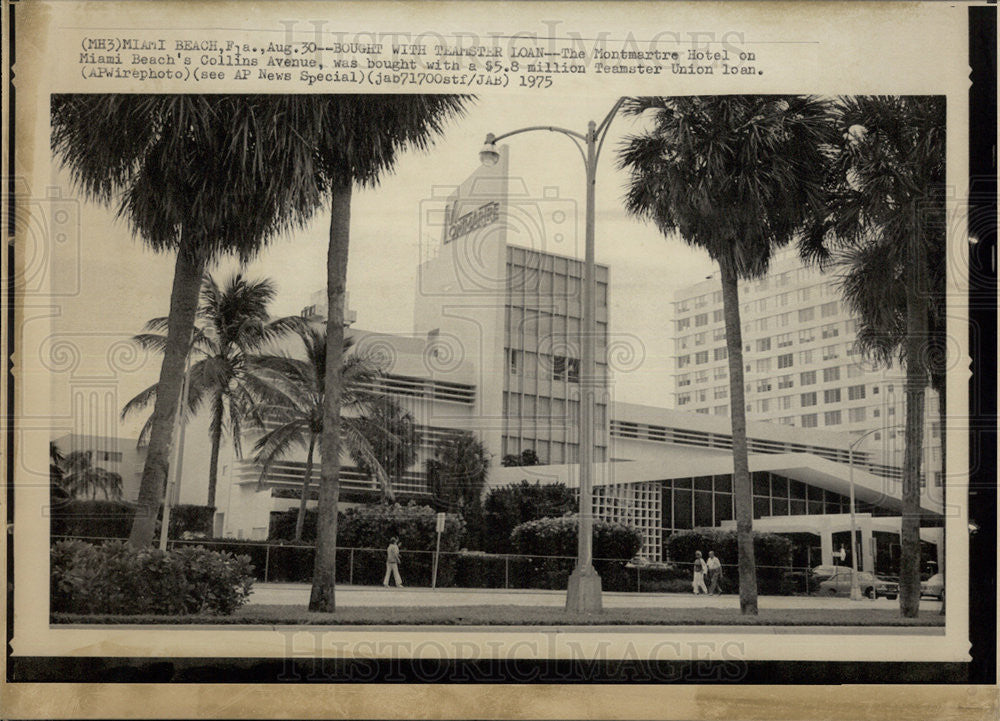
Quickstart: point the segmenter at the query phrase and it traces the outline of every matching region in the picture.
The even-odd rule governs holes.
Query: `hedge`
[[[51,534],[95,538],[128,538],[134,520],[135,506],[124,502],[103,500],[70,500],[53,507],[51,518]],[[214,508],[199,505],[184,504],[171,507],[169,535],[171,539],[181,538],[186,531],[201,536],[210,536],[213,530]],[[159,535],[160,519],[154,534]]]
[[[78,540],[56,542],[50,550],[50,611],[93,614],[160,614],[173,615],[196,614],[230,614],[246,603],[253,585],[253,567],[246,557],[208,550],[201,546],[176,548],[165,552],[155,548],[134,549],[120,541],[110,541],[97,545]]]
[[[399,569],[405,585],[429,586],[431,582],[433,557],[436,541],[436,511],[428,506],[419,506],[412,503],[405,505],[372,504],[348,509],[338,523],[338,547],[375,548],[377,551],[355,551],[351,570],[351,554],[337,554],[337,578],[350,578],[354,584],[381,584],[385,573],[385,549],[392,537],[398,537],[401,554]],[[457,514],[447,514],[440,548],[442,552],[459,550],[465,531],[465,523]],[[438,586],[452,586],[455,570],[455,556],[441,556],[437,579]]]
[[[558,518],[544,518],[520,524],[511,532],[511,540],[518,554],[537,557],[526,559],[511,560],[511,572],[517,587],[528,588],[565,589],[574,565],[577,552],[577,516],[566,515]],[[642,547],[641,533],[635,528],[615,523],[596,520],[593,525],[594,537],[593,546],[594,566],[602,578],[603,590],[626,590],[630,583],[625,565]],[[541,558],[537,556],[567,556],[570,558]]]
[[[723,565],[723,591],[738,591],[738,576],[737,561],[738,557],[737,536],[736,531],[702,530],[676,532],[666,539],[666,552],[672,562],[692,573],[695,551],[701,551],[706,560],[709,552],[713,550]],[[757,574],[758,594],[780,594],[788,590],[782,583],[783,576],[791,569],[793,542],[778,534],[754,532],[754,549]]]
[[[523,479],[522,482],[492,489],[485,498],[483,505],[485,534],[482,550],[494,553],[511,553],[515,550],[510,535],[516,527],[523,523],[548,517],[560,517],[577,509],[577,500],[574,492],[561,483],[542,484],[536,481],[534,485]]]

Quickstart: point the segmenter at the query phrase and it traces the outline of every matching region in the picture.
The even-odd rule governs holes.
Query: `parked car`
[[[937,573],[925,581],[921,582],[920,591],[921,597],[926,596],[934,597],[939,600],[944,600],[944,578],[942,573]]]
[[[818,581],[818,592],[823,595],[842,596],[849,596],[851,591],[853,569],[845,566],[834,566],[822,565],[813,569],[814,578]],[[880,597],[885,597],[891,600],[897,598],[899,592],[897,583],[880,578],[869,572],[857,571],[857,579],[859,590],[864,596],[874,599]]]

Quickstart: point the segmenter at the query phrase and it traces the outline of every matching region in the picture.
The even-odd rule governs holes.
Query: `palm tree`
[[[148,546],[152,541],[158,509],[162,499],[173,426],[203,278],[207,265],[222,253],[233,253],[248,260],[274,235],[306,221],[323,198],[322,176],[316,171],[314,147],[302,135],[316,120],[295,96],[79,94],[53,96],[51,104],[51,142],[54,153],[69,170],[75,187],[88,199],[113,209],[153,251],[176,253],[163,359],[150,427],[150,438],[130,540],[132,547]]]
[[[345,418],[343,422],[356,424],[358,432],[365,438],[372,453],[362,453],[356,448],[349,449],[351,456],[358,468],[372,478],[381,479],[382,496],[385,503],[394,503],[396,499],[392,485],[416,459],[420,441],[413,416],[391,397],[383,396],[372,399],[361,416],[356,418]],[[369,459],[372,455],[378,464],[373,465]]]
[[[900,609],[904,617],[916,617],[919,608],[920,526],[920,484],[925,392],[929,380],[943,389],[943,324],[941,301],[943,286],[945,235],[945,104],[942,97],[863,96],[839,99],[837,111],[839,141],[828,179],[829,206],[813,226],[809,238],[814,258],[823,261],[848,259],[854,271],[845,282],[846,296],[875,337],[882,335],[883,352],[897,351],[904,364],[906,406],[901,528]],[[883,308],[873,309],[868,295],[857,291],[856,284],[878,277],[889,294]]]
[[[426,149],[433,138],[442,132],[447,121],[462,114],[470,96],[401,94],[397,95],[338,95],[316,100],[314,96],[301,96],[319,119],[319,133],[315,137],[320,176],[331,200],[331,219],[327,261],[327,333],[328,355],[323,433],[321,444],[322,465],[317,528],[317,548],[309,607],[311,611],[333,612],[335,608],[335,573],[337,517],[339,498],[340,419],[343,385],[340,377],[347,267],[349,245],[351,199],[354,186],[374,187],[383,174],[392,170],[400,153],[409,148]]]
[[[306,461],[294,540],[299,541],[302,537],[317,444],[323,433],[327,353],[326,332],[323,326],[310,322],[295,329],[304,345],[305,358],[296,358],[286,354],[259,356],[252,359],[246,385],[250,395],[256,402],[252,415],[264,432],[254,445],[255,462],[261,466],[260,482],[264,480],[275,463],[297,447],[306,449]],[[365,461],[382,484],[386,484],[385,474],[360,426],[360,417],[373,402],[374,396],[366,389],[376,380],[379,370],[366,356],[350,353],[342,356],[341,377],[345,384],[343,406],[350,414],[342,424],[343,441],[352,455]],[[343,341],[347,352],[353,344],[350,338]]]
[[[189,369],[189,392],[185,410],[194,414],[205,396],[209,398],[211,409],[210,433],[211,445],[207,505],[214,508],[218,474],[218,462],[223,431],[228,431],[237,453],[241,454],[242,419],[248,404],[245,383],[249,358],[258,353],[268,344],[296,330],[303,321],[297,315],[271,320],[267,309],[275,294],[274,284],[268,279],[249,280],[240,273],[233,273],[221,288],[210,274],[204,278],[192,347],[196,359]],[[146,323],[146,333],[135,336],[134,340],[144,348],[162,352],[166,345],[167,318],[155,318]],[[129,401],[122,410],[122,418],[147,407],[157,397],[155,383]],[[148,442],[151,425],[151,418],[140,432],[139,443]]]
[[[738,538],[741,612],[757,614],[757,591],[752,532],[752,505],[747,446],[742,344],[737,281],[765,275],[774,251],[793,242],[807,218],[823,204],[824,145],[829,141],[830,117],[828,103],[808,96],[706,96],[702,97],[644,97],[625,100],[625,113],[650,118],[651,127],[626,139],[620,151],[619,165],[631,173],[624,203],[629,213],[654,223],[665,236],[679,235],[687,244],[705,249],[720,268],[729,366],[734,468],[734,496]]]
[[[62,481],[63,486],[72,497],[82,497],[89,493],[92,499],[96,499],[97,493],[102,492],[107,500],[120,500],[123,492],[122,477],[118,473],[93,465],[93,451],[72,451],[64,458]]]
[[[482,547],[482,538],[485,522],[483,516],[481,497],[488,477],[490,456],[483,444],[469,432],[458,432],[441,439],[435,448],[434,457],[425,462],[427,483],[433,497],[435,506],[440,510],[460,513],[466,522],[468,535],[478,541],[474,547]]]

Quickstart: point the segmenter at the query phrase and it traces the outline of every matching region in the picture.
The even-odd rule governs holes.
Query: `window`
[[[833,389],[828,389],[824,391],[824,403],[836,403],[840,402],[841,398],[841,391],[838,387]]]
[[[709,358],[707,349],[706,351],[700,351],[695,354],[695,363],[700,364],[707,363]]]
[[[848,386],[848,399],[852,401],[865,399],[866,395],[864,385]]]
[[[728,410],[728,406],[724,405],[718,405],[713,408],[713,414],[716,415],[723,415],[721,416],[727,415]]]
[[[770,379],[763,379],[758,381],[757,386],[757,392],[760,393],[770,392],[772,387]]]
[[[717,309],[713,311],[713,322],[723,322],[724,318],[724,311],[721,309]]]
[[[780,274],[775,277],[776,287],[783,287],[788,285],[791,279],[792,272],[788,271]]]
[[[814,359],[814,354],[812,350],[807,350],[805,351],[800,351],[799,355],[799,359],[800,365],[804,365],[806,366],[812,364]]]
[[[704,345],[706,342],[706,333],[702,332],[698,333],[694,336],[694,346]]]
[[[791,409],[792,405],[793,397],[791,394],[786,396],[782,396],[777,399],[777,405],[779,410],[786,410]]]
[[[839,327],[835,324],[830,324],[822,327],[822,338],[825,339],[836,337],[839,335]]]
[[[519,375],[521,366],[520,359],[521,351],[514,349],[508,349],[508,359],[509,373],[512,375]]]
[[[776,327],[787,327],[791,323],[792,313],[788,312],[775,316],[776,323]]]
[[[821,317],[830,317],[836,315],[838,310],[838,301],[831,301],[820,306]]]
[[[778,377],[778,389],[785,389],[793,387],[794,383],[792,375],[784,375]]]
[[[824,413],[824,426],[830,426],[837,425],[841,424],[841,411],[837,410],[838,411],[828,411]]]
[[[683,318],[677,321],[677,330],[680,331],[690,328],[690,318]]]
[[[684,393],[682,394],[678,394],[677,399],[677,405],[682,406],[688,404],[690,401],[690,393]]]
[[[701,295],[696,298],[694,302],[695,309],[704,307],[708,302],[708,295]]]
[[[719,386],[714,389],[714,399],[723,399],[728,398],[728,387],[724,386]]]
[[[777,335],[776,342],[778,348],[785,348],[791,346],[793,343],[793,337],[791,333]]]
[[[571,383],[579,383],[579,360],[575,358],[568,358],[564,356],[553,356],[553,368],[552,379],[556,381],[567,381]]]
[[[853,363],[847,367],[847,378],[856,378],[864,375],[864,370],[859,364]]]
[[[779,307],[787,306],[789,302],[791,294],[787,292],[779,294],[776,298],[776,305]]]
[[[880,408],[876,407],[875,407],[872,414],[874,419],[880,417]]]
[[[721,327],[713,330],[713,340],[716,341],[725,340],[726,336],[725,327]]]
[[[806,407],[815,406],[817,403],[817,396],[816,392],[811,392],[807,393],[800,394],[800,403],[801,407]]]
[[[823,382],[835,382],[840,380],[840,371],[839,367],[831,367],[823,370]]]
[[[839,357],[838,346],[836,345],[831,345],[823,347],[823,360],[826,361],[836,359]]]
[[[769,372],[771,369],[771,358],[766,358],[764,359],[758,359],[756,362],[756,372]]]
[[[798,310],[798,319],[800,323],[805,322],[812,321],[814,318],[814,307],[802,309]]]
[[[713,304],[723,303],[723,296],[721,291],[714,291],[712,294],[712,300]]]
[[[689,304],[687,300],[677,302],[676,312],[682,313],[689,311]]]
[[[695,392],[695,398],[697,402],[702,403],[707,400],[707,390],[699,390]]]
[[[716,347],[713,352],[713,357],[715,361],[725,360],[728,356],[728,347]]]
[[[753,325],[755,330],[758,332],[763,332],[768,330],[768,318],[760,318],[755,321]]]
[[[863,407],[858,407],[856,408],[852,408],[848,410],[849,421],[853,423],[858,422],[864,421],[866,418],[866,409]]]
[[[799,330],[799,343],[805,343],[812,342],[815,338],[815,330],[811,328],[809,329]]]
[[[796,298],[798,302],[808,301],[810,298],[810,288],[806,287],[807,288],[801,288],[796,291]]]
[[[677,368],[684,368],[690,364],[690,355],[686,355],[677,357]]]
[[[689,374],[683,374],[678,376],[677,377],[677,383],[678,387],[683,387],[691,385],[691,379]]]
[[[689,346],[689,342],[690,338],[687,336],[685,336],[677,339],[677,350],[686,350]]]
[[[709,371],[705,370],[695,372],[695,382],[700,383],[707,382],[708,378],[708,372]]]
[[[876,384],[875,386],[873,386],[872,394],[875,395],[879,394],[879,388]]]
[[[771,338],[764,338],[756,340],[756,348],[757,352],[765,352],[771,349]]]
[[[768,413],[770,405],[770,399],[762,399],[757,401],[757,411],[760,413]]]
[[[782,354],[777,357],[777,366],[779,369],[788,368],[792,367],[793,363],[793,356],[792,352],[787,354]]]
[[[804,428],[816,428],[818,424],[817,423],[817,414],[805,414],[801,416],[801,426]]]
[[[792,426],[795,420],[791,415],[787,417],[783,417],[779,418],[779,423],[783,425],[787,425]]]
[[[728,371],[726,366],[719,366],[714,369],[713,374],[713,378],[716,380],[722,379],[728,377]]]
[[[816,371],[808,371],[800,374],[800,385],[804,386],[814,384],[816,383]]]
[[[695,326],[698,327],[703,326],[708,324],[708,313],[702,313],[695,316]]]

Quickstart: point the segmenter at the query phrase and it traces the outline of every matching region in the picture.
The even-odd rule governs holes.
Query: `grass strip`
[[[534,607],[510,605],[439,607],[345,607],[333,613],[310,613],[305,606],[274,605],[252,605],[240,609],[231,616],[190,615],[182,616],[144,615],[140,616],[94,615],[56,613],[51,616],[52,624],[100,624],[133,625],[167,624],[252,625],[473,626],[599,626],[640,625],[692,626],[717,625],[753,626],[861,626],[865,627],[944,626],[944,617],[936,611],[921,611],[917,618],[901,618],[898,609],[761,609],[757,616],[743,616],[738,609],[702,608],[609,608],[598,614],[568,613],[557,607]]]

